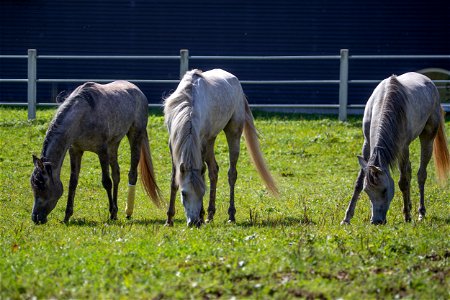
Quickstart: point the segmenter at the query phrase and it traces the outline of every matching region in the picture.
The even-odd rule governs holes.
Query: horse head
[[[372,224],[385,224],[387,212],[394,195],[394,182],[389,171],[389,167],[380,167],[369,163],[363,158],[359,156],[358,159],[361,167],[365,174],[364,179],[363,187],[368,195],[371,202],[371,208],[372,212],[371,221]]]
[[[35,167],[30,180],[34,196],[34,204],[32,214],[32,220],[37,224],[42,223],[42,224],[47,222],[47,215],[53,210],[57,203],[63,192],[63,187],[61,181],[53,177],[53,169],[52,164],[43,157],[39,158],[33,155],[33,162]]]
[[[181,163],[179,167],[179,171],[178,182],[180,187],[181,199],[182,203],[184,207],[188,226],[200,226],[203,222],[203,199],[205,192],[205,181],[204,174],[206,169],[204,165],[201,169],[192,168],[185,165],[185,163]]]

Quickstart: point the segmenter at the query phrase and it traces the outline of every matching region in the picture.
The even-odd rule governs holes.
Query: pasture
[[[0,107],[0,249],[0,299],[64,299],[69,298],[130,299],[209,299],[213,298],[236,299],[257,298],[380,299],[385,298],[446,299],[450,298],[450,208],[450,189],[437,183],[432,162],[428,167],[430,177],[425,186],[427,215],[424,221],[417,222],[418,190],[414,175],[412,185],[413,222],[405,223],[403,219],[401,193],[397,186],[385,226],[370,226],[370,209],[367,194],[362,194],[350,226],[341,225],[359,167],[356,156],[360,154],[363,140],[360,117],[351,118],[347,123],[338,122],[336,117],[254,113],[256,125],[261,134],[261,147],[270,169],[278,183],[281,195],[278,200],[268,194],[252,165],[242,142],[236,189],[236,224],[227,224],[228,194],[228,150],[223,133],[219,136],[216,146],[217,161],[220,167],[216,206],[217,210],[214,221],[200,228],[187,228],[181,203],[177,195],[174,227],[165,227],[166,209],[157,209],[145,194],[142,185],[137,185],[135,213],[130,221],[125,218],[129,148],[127,140],[121,143],[119,150],[121,181],[119,188],[119,220],[110,222],[106,194],[101,184],[101,172],[97,156],[87,152],[83,159],[72,219],[67,225],[63,223],[69,176],[69,160],[66,156],[61,177],[65,191],[57,206],[49,216],[47,224],[36,226],[31,219],[33,200],[29,179],[33,169],[32,154],[39,155],[48,125],[55,109],[39,109],[36,121],[26,121],[27,109]],[[167,202],[169,198],[171,162],[167,144],[168,136],[160,111],[150,111],[148,132],[157,181]],[[413,174],[417,173],[419,145],[415,140],[411,150]],[[447,117],[446,132],[450,137],[450,122]],[[394,180],[398,181],[398,172],[394,172]]]

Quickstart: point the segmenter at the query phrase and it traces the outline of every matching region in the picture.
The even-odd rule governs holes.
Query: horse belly
[[[131,125],[123,127],[119,126],[113,122],[107,122],[107,123],[90,127],[90,126],[85,127],[85,130],[81,131],[79,136],[74,140],[73,145],[79,149],[85,151],[97,152],[101,147],[112,145],[119,144],[124,137],[127,133]]]

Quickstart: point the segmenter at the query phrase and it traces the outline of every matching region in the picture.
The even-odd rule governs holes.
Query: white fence
[[[338,108],[339,114],[339,120],[344,121],[347,119],[347,112],[349,108],[363,108],[365,105],[348,105],[348,84],[358,84],[377,83],[381,80],[348,80],[349,68],[349,60],[359,60],[364,59],[368,60],[391,59],[395,60],[406,59],[450,59],[450,55],[349,55],[349,49],[341,49],[339,55],[303,56],[189,56],[189,51],[185,49],[180,50],[180,55],[174,56],[111,56],[89,55],[37,55],[36,49],[28,49],[28,55],[0,55],[0,59],[27,59],[28,63],[28,73],[27,78],[23,79],[0,78],[0,83],[11,82],[20,82],[27,83],[27,93],[28,119],[36,119],[36,103],[37,83],[74,82],[84,82],[88,81],[103,82],[110,82],[115,79],[67,79],[37,78],[37,60],[62,60],[66,59],[77,60],[179,60],[180,64],[180,79],[189,67],[189,60],[242,60],[246,61],[255,60],[259,60],[263,61],[274,60],[340,60],[340,66],[339,79],[333,80],[241,80],[241,84],[248,84],[269,85],[273,84],[294,85],[303,85],[326,84],[339,85],[339,104],[320,105],[310,104],[253,104],[252,107],[278,108]],[[179,79],[166,80],[125,79],[137,83],[178,83]],[[26,105],[26,103],[0,103],[2,105]],[[435,80],[434,83],[450,83],[450,80]],[[160,106],[160,104],[148,104],[151,106]]]

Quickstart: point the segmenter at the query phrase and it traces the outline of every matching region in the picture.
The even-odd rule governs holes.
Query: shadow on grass
[[[449,225],[450,223],[450,216],[446,217],[435,216],[432,216],[428,218],[431,222],[435,222],[441,224],[445,224]]]
[[[167,220],[155,219],[134,219],[104,220],[94,220],[83,218],[74,218],[64,225],[71,227],[95,227],[104,226],[105,224],[112,225],[132,225],[153,226],[157,225],[164,226],[166,221]],[[318,224],[314,221],[306,217],[286,217],[284,218],[275,218],[251,220],[247,220],[240,222],[236,222],[235,226],[242,227],[266,227],[270,228],[277,227],[305,226]],[[174,226],[181,226],[186,225],[185,219],[174,219]],[[445,221],[450,222],[450,219]]]
[[[138,225],[149,226],[160,225],[164,227],[166,220],[156,219],[132,219],[134,218],[129,219],[123,218],[125,219],[113,220],[108,219],[106,220],[92,220],[84,218],[72,218],[68,223],[64,224],[69,227],[73,226],[80,227],[92,227],[103,226],[104,224],[113,225]],[[174,219],[174,224],[185,224],[185,221],[180,219]]]
[[[296,226],[303,225],[301,226],[310,225],[316,225],[317,223],[309,218],[299,217],[288,217],[282,218],[275,218],[256,220],[249,220],[242,222],[237,222],[236,226],[245,227],[285,227]]]

